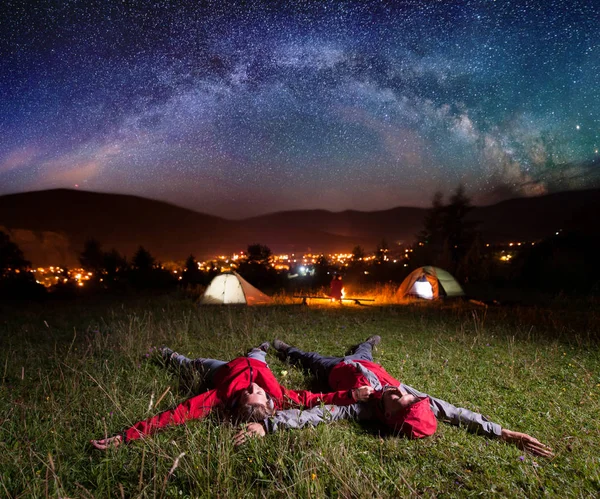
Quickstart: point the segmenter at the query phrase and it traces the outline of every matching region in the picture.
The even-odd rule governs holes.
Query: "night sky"
[[[289,209],[372,210],[403,206],[429,206],[435,190],[450,192],[461,182],[476,204],[488,204],[505,198],[600,186],[600,2],[579,0],[322,2],[294,1],[203,2],[87,0],[22,1],[4,0],[0,9],[0,195],[60,187],[137,195],[163,200],[206,213],[236,218]]]

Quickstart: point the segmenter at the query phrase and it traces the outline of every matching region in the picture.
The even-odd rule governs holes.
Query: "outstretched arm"
[[[418,397],[430,397],[431,408],[436,418],[440,421],[457,426],[466,427],[469,432],[480,434],[493,438],[500,438],[502,429],[499,424],[492,422],[482,415],[461,407],[457,407],[441,399],[436,398],[421,392],[407,385],[403,384],[401,386],[408,392]]]
[[[530,435],[505,429],[502,429],[501,440],[514,444],[519,448],[534,455],[545,457],[553,457],[554,455],[551,448]]]
[[[415,389],[407,385],[402,384],[402,387],[412,394],[418,397],[429,396],[432,410],[437,420],[457,426],[465,426],[470,433],[481,434],[491,438],[498,438],[502,440],[516,445],[523,450],[527,451],[535,455],[547,457],[551,457],[553,454],[550,448],[533,437],[524,433],[516,432],[502,428],[499,424],[492,422],[482,415],[464,408],[457,407],[443,400],[430,396]]]
[[[367,420],[372,418],[372,411],[369,404],[360,403],[356,403],[348,406],[324,405],[307,410],[291,409],[287,410],[277,411],[274,416],[267,418],[264,422],[265,429],[269,434],[284,429],[301,429],[309,426],[314,427],[324,423],[330,423],[341,420]]]
[[[117,436],[109,437],[104,439],[98,440],[90,440],[91,444],[96,448],[100,450],[107,450],[108,448],[120,446],[123,442],[123,438],[122,435],[115,435]]]
[[[352,420],[367,420],[372,418],[372,411],[368,404],[356,403],[352,405],[346,406],[325,405],[306,410],[295,409],[281,410],[276,412],[274,416],[266,419],[261,423],[252,423],[243,428],[235,435],[234,440],[235,445],[243,444],[248,438],[259,437],[263,437],[267,433],[272,433],[285,429],[301,429],[307,427],[314,427],[320,424],[329,423],[336,421],[345,419]]]
[[[214,389],[187,400],[173,409],[162,412],[157,415],[137,423],[120,434],[115,436],[99,440],[92,440],[91,442],[94,447],[101,450],[105,450],[111,447],[117,447],[122,444],[142,437],[153,433],[159,429],[172,425],[180,425],[191,419],[200,419],[209,414],[213,407],[217,402],[216,391]]]
[[[374,390],[371,386],[365,385],[355,389],[326,393],[315,393],[304,390],[295,391],[286,389],[285,392],[286,397],[295,404],[311,408],[323,404],[342,406],[352,405],[357,402],[367,401]]]

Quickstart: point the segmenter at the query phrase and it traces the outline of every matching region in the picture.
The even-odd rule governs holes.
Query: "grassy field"
[[[69,303],[5,306],[0,309],[0,497],[196,497],[290,496],[390,497],[406,496],[595,497],[600,495],[600,359],[600,308],[597,301],[571,302],[559,299],[545,307],[484,309],[470,305],[302,306],[285,304],[260,308],[199,307],[179,296],[130,300],[85,300]],[[467,433],[464,429],[441,424],[434,437],[420,441],[378,436],[372,429],[347,422],[296,432],[283,432],[235,449],[232,442],[235,429],[209,419],[164,431],[154,436],[105,453],[93,449],[88,440],[116,433],[132,423],[176,404],[191,394],[175,376],[144,357],[150,346],[166,344],[188,355],[232,359],[258,343],[278,337],[307,350],[340,356],[348,346],[375,333],[383,337],[374,357],[393,375],[418,389],[483,414],[507,428],[530,433],[551,446],[557,455],[553,459],[535,458],[508,444]],[[312,383],[306,374],[281,362],[271,352],[267,359],[278,378],[289,387],[306,388]]]

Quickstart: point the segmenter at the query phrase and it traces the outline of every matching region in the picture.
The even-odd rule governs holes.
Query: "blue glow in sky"
[[[3,1],[0,14],[0,194],[62,187],[130,194],[159,199],[207,213],[235,218],[288,209],[371,210],[401,206],[429,206],[435,189],[450,192],[461,182],[476,203],[600,185],[600,3],[576,0],[339,2],[273,1],[234,2],[116,1]]]

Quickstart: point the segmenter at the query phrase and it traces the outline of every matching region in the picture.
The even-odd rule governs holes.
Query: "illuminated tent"
[[[271,302],[271,298],[260,291],[249,283],[238,274],[234,272],[229,274],[222,274],[215,277],[211,282],[205,292],[200,301],[200,305],[244,304],[251,305],[266,304]]]
[[[410,273],[401,284],[398,290],[397,295],[402,299],[412,296],[430,300],[442,297],[455,297],[464,296],[465,293],[460,285],[450,273],[442,269],[431,266],[425,266],[417,269]]]

